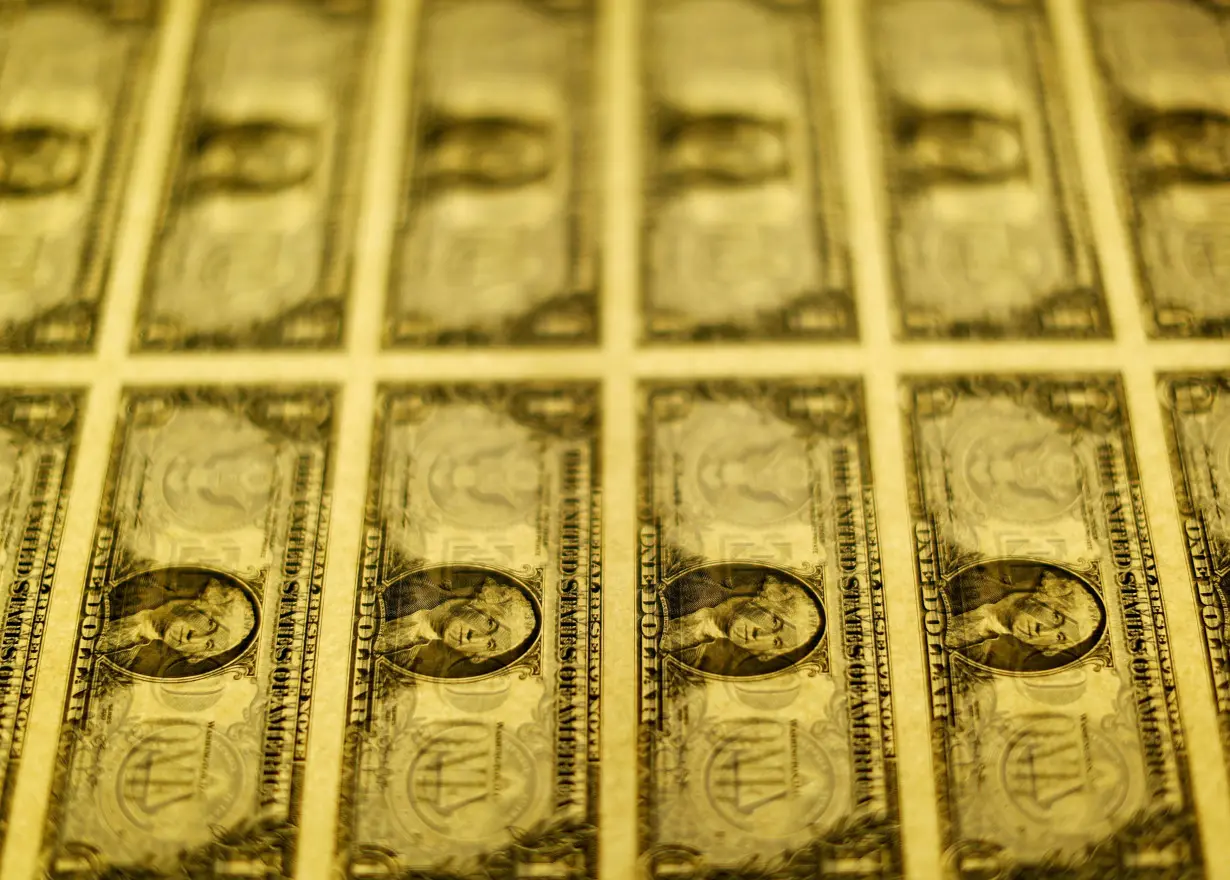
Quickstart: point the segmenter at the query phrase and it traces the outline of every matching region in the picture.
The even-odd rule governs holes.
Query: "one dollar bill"
[[[290,877],[293,867],[321,602],[332,449],[334,393],[325,387],[143,389],[125,392],[95,533],[94,551],[84,590],[43,850],[47,877],[77,880],[108,877]]]
[[[83,352],[92,346],[132,149],[141,119],[160,4],[152,0],[6,0],[0,4],[0,352]]]
[[[7,826],[42,648],[42,637],[52,590],[75,451],[84,405],[84,394],[75,390],[42,390],[0,388],[0,626],[0,842]]]
[[[660,0],[646,5],[643,59],[646,93],[642,297],[644,337],[654,341],[702,341],[736,339],[851,338],[857,335],[831,115],[828,109],[826,36],[819,4],[777,0]]]
[[[373,13],[371,0],[208,0],[202,13],[161,208],[149,254],[134,346],[145,350],[332,348],[340,344],[350,275],[357,175],[363,155],[359,136],[365,111],[365,70]]]
[[[340,810],[340,871],[356,878],[430,877],[434,880],[531,877],[588,880],[596,875],[601,593],[598,388],[590,383],[385,387],[379,398],[353,641],[352,684]]]
[[[1164,374],[1159,382],[1169,425],[1168,437],[1179,513],[1193,578],[1223,744],[1230,745],[1230,645],[1226,644],[1230,629],[1226,616],[1230,608],[1230,373],[1189,374]]]
[[[1230,280],[1230,150],[1225,146],[1230,128],[1230,6],[1203,0],[1092,0],[1085,5],[1105,91],[1109,128],[1117,151],[1135,259],[1151,329],[1158,336],[1230,337],[1230,302],[1225,293]]]
[[[655,878],[900,877],[901,856],[884,597],[861,384],[855,379],[652,384],[644,392],[641,419],[639,570],[640,848],[647,875]]]
[[[389,346],[494,345],[557,345],[595,342],[598,332],[595,122],[593,79],[596,0],[424,0],[418,7],[418,49],[401,196],[402,208],[395,234],[384,337]]]
[[[1118,379],[1107,374],[1021,377],[938,377],[906,380],[905,395],[916,560],[942,839],[949,876],[1197,877],[1202,869],[1160,586],[1143,505],[1123,394]]]
[[[900,334],[908,337],[1083,338],[1109,336],[1110,324],[1080,190],[1059,71],[1042,0],[1003,3],[998,0],[876,0],[870,6],[870,30],[888,200],[887,232]]]

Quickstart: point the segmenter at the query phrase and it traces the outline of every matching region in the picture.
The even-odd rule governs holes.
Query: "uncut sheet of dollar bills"
[[[0,0],[0,875],[6,880],[1039,880],[1230,878],[1230,3],[1223,0]]]

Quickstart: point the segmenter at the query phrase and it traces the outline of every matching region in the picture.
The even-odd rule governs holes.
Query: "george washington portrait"
[[[510,577],[494,570],[457,566],[418,571],[388,587],[381,596],[383,612],[375,640],[375,651],[398,668],[417,675],[445,679],[473,678],[500,671],[527,653],[540,629],[539,612],[527,589]]]
[[[95,651],[113,664],[139,676],[164,679],[188,678],[203,675],[225,667],[247,650],[257,636],[257,604],[247,587],[229,575],[203,568],[173,567],[141,573],[123,580],[112,589],[106,601],[106,620],[95,644]]]
[[[1091,651],[1106,629],[1106,617],[1101,601],[1084,579],[1055,565],[1028,560],[1005,560],[983,563],[963,570],[948,583],[949,614],[945,637],[947,648],[982,666],[1005,672],[1040,672],[1056,670],[1079,660]]]
[[[784,670],[811,653],[823,635],[823,615],[817,598],[802,581],[784,571],[754,564],[725,564],[708,566],[684,574],[662,588],[665,616],[662,629],[661,650],[687,667],[713,675],[731,677],[761,676]]]

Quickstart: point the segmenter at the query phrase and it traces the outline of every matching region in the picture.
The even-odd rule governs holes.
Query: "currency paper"
[[[20,880],[1230,880],[1230,213],[1230,1],[1202,0],[0,0],[0,878]]]
[[[496,876],[520,865],[529,876],[588,877],[594,863],[601,665],[601,498],[597,483],[599,405],[593,385],[528,384],[507,386],[475,385],[383,389],[380,395],[353,633],[350,704],[339,831],[343,873],[354,878],[399,873],[436,878]]]
[[[78,635],[50,800],[45,846],[47,876],[63,878],[143,870],[146,877],[181,877],[225,861],[232,873],[289,875],[295,852],[302,770],[312,701],[329,503],[328,490],[333,400],[328,388],[255,387],[238,389],[183,388],[133,391],[125,396],[79,616]]]

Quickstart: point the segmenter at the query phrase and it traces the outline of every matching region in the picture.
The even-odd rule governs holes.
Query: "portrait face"
[[[441,606],[448,612],[441,636],[445,643],[473,659],[492,658],[513,650],[533,633],[535,622],[530,606],[519,596],[518,592],[507,587],[493,582],[484,585],[476,598],[452,600]]]
[[[722,625],[725,637],[762,659],[769,659],[797,650],[810,638],[817,623],[813,601],[800,590],[793,588],[770,576],[758,594],[750,598],[733,598],[726,601],[728,613]]]
[[[1015,600],[1011,621],[1012,634],[1018,639],[1044,653],[1052,654],[1069,646],[1077,644],[1090,636],[1095,624],[1088,606],[1073,608],[1073,603],[1057,601],[1048,591],[1030,594],[1024,594]]]
[[[536,599],[526,586],[500,571],[473,566],[443,566],[417,572],[388,587],[381,596],[382,616],[375,649],[390,663],[412,674],[433,678],[450,679],[474,678],[497,672],[522,658],[536,641],[541,628],[541,617]]]
[[[743,184],[760,183],[785,176],[789,167],[787,150],[782,124],[738,115],[713,115],[683,119],[667,126],[662,136],[661,158],[664,175],[678,183]]]
[[[222,572],[192,567],[171,567],[135,575],[117,585],[109,595],[107,621],[103,635],[111,661],[138,675],[156,678],[186,678],[207,674],[230,664],[247,650],[258,636],[258,603],[245,584]]]
[[[980,625],[984,638],[980,641],[972,638],[957,651],[982,666],[1005,672],[1050,672],[1080,660],[1096,647],[1106,629],[1106,617],[1102,601],[1092,586],[1076,574],[1051,564],[1024,560],[1003,560],[971,567],[954,578],[949,589],[957,624]]]
[[[67,189],[76,184],[85,169],[88,151],[88,141],[83,135],[48,127],[26,127],[0,130],[0,192],[15,195],[40,195]]]
[[[203,127],[195,142],[189,171],[195,184],[207,189],[236,192],[251,191],[274,192],[302,183],[310,177],[318,161],[318,145],[315,131],[273,122],[254,122]]]
[[[240,595],[217,583],[211,583],[198,597],[169,600],[151,611],[155,629],[165,644],[174,649],[194,663],[229,651],[242,642],[250,630],[253,616],[247,601]]]
[[[819,599],[807,583],[783,570],[754,564],[719,564],[691,570],[663,587],[662,596],[665,607],[663,649],[680,662],[700,672],[727,677],[748,677],[765,675],[787,669],[811,653],[820,643],[824,630],[824,620]]]
[[[470,186],[497,188],[517,187],[542,180],[550,173],[552,159],[548,128],[544,126],[514,119],[480,118],[445,120],[429,129],[425,138],[424,173],[429,182],[439,185]]]
[[[1020,134],[1015,125],[1007,121],[971,112],[919,114],[901,123],[898,137],[908,171],[919,176],[951,177],[978,180],[997,180],[1015,176],[1025,172],[1026,156]]]

